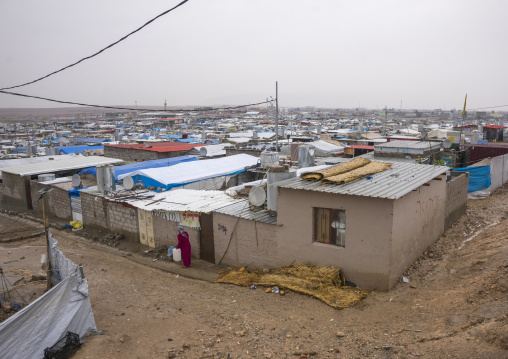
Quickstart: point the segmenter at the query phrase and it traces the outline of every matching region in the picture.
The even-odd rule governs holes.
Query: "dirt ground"
[[[409,283],[400,283],[388,292],[371,292],[360,305],[344,310],[334,310],[316,299],[292,293],[282,296],[232,285],[216,284],[166,272],[137,262],[125,252],[102,245],[67,231],[52,231],[64,253],[76,263],[82,263],[88,280],[92,305],[98,330],[104,333],[88,339],[73,358],[308,358],[409,358],[422,356],[428,358],[508,358],[508,346],[508,186],[504,186],[487,199],[469,201],[467,214],[440,238],[406,273]],[[0,264],[5,272],[25,274],[26,278],[17,282],[24,285],[17,288],[27,301],[33,300],[45,290],[45,282],[28,282],[30,273],[41,273],[40,255],[45,252],[44,237],[0,244]],[[0,240],[39,231],[42,225],[2,214],[0,218]]]

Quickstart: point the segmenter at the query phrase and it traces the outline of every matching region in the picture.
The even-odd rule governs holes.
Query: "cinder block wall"
[[[447,182],[446,187],[447,194],[446,195],[445,220],[445,230],[451,227],[462,215],[466,214],[467,206],[468,183],[469,179],[469,173],[465,172],[458,175],[458,172],[452,172],[453,178]]]
[[[179,224],[176,222],[170,221],[161,217],[153,216],[154,235],[155,245],[156,247],[161,246],[165,246],[169,248],[171,245],[176,247],[178,243],[177,236],[178,233],[176,229]],[[188,227],[184,227],[185,231],[187,231],[189,235],[189,240],[191,244],[191,256],[194,258],[200,258],[200,230],[193,229]]]
[[[94,227],[107,230],[112,233],[122,234],[127,239],[133,241],[139,241],[139,230],[137,209],[127,204],[109,201],[103,197],[84,192],[80,192],[82,207],[83,223],[84,227]]]
[[[82,206],[83,226],[89,226],[104,229],[109,229],[108,221],[107,208],[107,202],[103,197],[97,196],[81,191],[80,194]]]
[[[107,205],[109,228],[110,232],[124,235],[125,238],[132,241],[139,241],[139,233],[138,216],[137,209],[125,203],[108,202],[108,207]]]
[[[37,192],[44,188],[52,188],[52,190],[44,195],[44,206],[46,215],[51,219],[62,219],[66,221],[72,221],[72,212],[70,204],[70,198],[66,190],[54,186],[41,184],[36,180],[31,180],[30,185],[32,196],[32,204],[34,215],[42,218],[42,203],[39,199],[41,195]]]

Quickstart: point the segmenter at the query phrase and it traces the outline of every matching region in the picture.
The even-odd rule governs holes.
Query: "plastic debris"
[[[254,286],[252,286],[248,288],[253,290],[257,288],[256,285],[252,285]]]
[[[403,282],[405,283],[409,283],[409,279],[408,278],[403,276],[402,279]]]
[[[277,293],[275,294],[279,293],[279,289],[276,285],[275,287],[273,287],[271,291],[273,293]]]

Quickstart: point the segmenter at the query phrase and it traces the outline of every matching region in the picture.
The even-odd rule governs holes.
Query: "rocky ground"
[[[344,310],[335,310],[315,299],[292,293],[282,296],[232,285],[214,284],[203,274],[204,280],[192,279],[145,265],[124,250],[120,250],[122,240],[95,232],[88,236],[77,236],[76,232],[52,230],[62,250],[74,262],[84,264],[97,326],[102,333],[87,340],[74,358],[374,358],[508,358],[508,220],[508,186],[504,186],[487,199],[469,201],[467,214],[438,240],[406,273],[409,283],[400,283],[388,292],[372,292],[360,305]],[[32,274],[40,273],[40,257],[45,251],[43,236],[0,244],[0,264],[5,272],[22,276],[17,282],[20,295],[28,302],[39,296],[45,289],[45,282],[33,281]],[[2,214],[0,218],[0,240],[38,233],[42,229],[40,224]]]

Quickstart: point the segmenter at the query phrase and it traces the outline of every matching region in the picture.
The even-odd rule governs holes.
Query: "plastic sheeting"
[[[105,146],[89,146],[86,145],[82,146],[59,146],[57,147],[60,154],[66,154],[77,153],[75,152],[81,153],[86,150],[103,150]]]
[[[56,269],[51,277],[52,283],[57,283],[52,289],[23,309],[0,324],[0,354],[2,358],[44,358],[44,348],[52,346],[69,331],[78,334],[81,338],[96,330],[96,326],[89,297],[87,279],[82,277],[76,264],[67,259],[57,247],[57,241],[50,236],[50,258]]]
[[[452,171],[463,172],[469,172],[469,179],[468,192],[473,192],[489,188],[491,184],[490,169],[490,164],[485,166],[477,166],[461,168],[456,168]]]
[[[141,183],[146,187],[153,186],[157,188],[164,188],[168,190],[172,188],[186,185],[191,183],[223,176],[236,174],[245,171],[245,167],[255,166],[259,158],[245,154],[237,154],[239,155],[230,156],[217,159],[203,160],[196,162],[185,162],[169,167],[146,169],[120,175],[118,178],[122,179],[127,176],[132,176],[135,183]]]
[[[338,153],[344,152],[345,151],[345,147],[322,140],[316,140],[318,141],[310,142],[309,144],[314,146],[317,153],[325,155],[332,155]]]
[[[198,159],[194,157],[186,156],[180,156],[178,157],[168,158],[157,160],[153,160],[136,163],[120,166],[115,166],[115,180],[118,180],[120,175],[130,173],[139,170],[172,166],[180,163],[185,162],[197,161]],[[96,167],[90,167],[79,172],[80,175],[87,174],[91,174],[96,176]]]
[[[491,182],[489,188],[483,189],[468,193],[468,199],[479,199],[488,197],[495,190],[500,187],[507,182],[508,178],[508,155],[500,155],[502,156],[497,156],[491,159],[485,159],[481,161],[481,164],[488,163],[490,164],[490,178]]]

